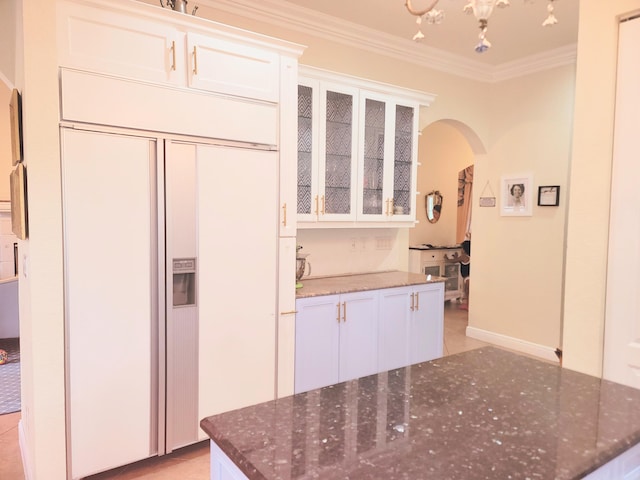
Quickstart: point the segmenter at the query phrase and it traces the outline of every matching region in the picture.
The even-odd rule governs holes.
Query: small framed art
[[[538,186],[538,206],[558,206],[559,202],[560,186]]]

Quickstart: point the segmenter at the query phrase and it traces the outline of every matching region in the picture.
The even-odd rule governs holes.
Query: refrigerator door
[[[157,255],[155,180],[157,145],[155,139],[67,129],[61,130],[64,232],[65,286],[65,330],[67,338],[67,411],[70,427],[70,449],[72,477],[79,478],[154,455],[158,450],[157,425],[157,352],[151,340],[157,336],[158,312],[158,282],[154,259]]]

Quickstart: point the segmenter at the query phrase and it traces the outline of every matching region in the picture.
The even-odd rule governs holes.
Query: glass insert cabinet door
[[[356,192],[356,174],[358,141],[357,136],[358,90],[354,88],[326,85],[310,80],[298,84],[298,179],[297,210],[299,221],[318,221],[355,220]]]
[[[387,222],[397,220],[405,221],[411,217],[415,204],[414,192],[412,188],[415,172],[415,148],[414,135],[416,118],[414,107],[397,104],[392,98],[370,94],[361,94],[361,106],[360,136],[363,140],[359,184],[359,197],[361,201],[358,212],[358,219],[370,221],[383,221]]]
[[[415,218],[415,184],[417,144],[417,105],[402,105],[391,96],[366,91],[355,87],[301,78],[298,88],[298,174],[297,213],[299,222],[338,221],[379,222],[409,221]]]

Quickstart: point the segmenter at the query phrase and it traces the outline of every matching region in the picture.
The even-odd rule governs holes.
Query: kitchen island
[[[212,480],[368,479],[393,480],[435,479],[440,480],[513,479],[549,480],[588,479],[621,479],[640,465],[640,391],[565,369],[555,365],[491,347],[479,349],[365,377],[203,419],[199,425],[211,438]]]

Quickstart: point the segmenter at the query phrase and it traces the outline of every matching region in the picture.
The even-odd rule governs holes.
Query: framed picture
[[[531,174],[522,174],[518,175],[505,175],[501,177],[501,216],[532,216],[532,204],[533,194],[532,196],[533,183]]]
[[[10,133],[12,157],[12,165],[15,166],[23,160],[22,149],[22,122],[21,99],[18,90],[14,88],[12,91],[9,107],[10,119]]]
[[[538,186],[538,206],[558,206],[559,202],[560,186]]]
[[[15,169],[10,175],[11,218],[12,231],[20,240],[24,240],[28,237],[27,228],[27,216],[26,193],[26,171],[23,163],[19,163]]]

